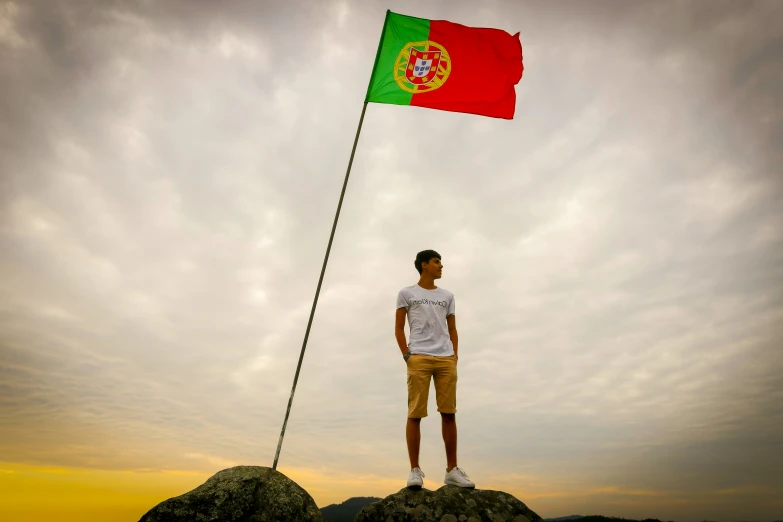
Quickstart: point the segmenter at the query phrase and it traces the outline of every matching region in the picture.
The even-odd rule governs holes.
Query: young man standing
[[[408,410],[406,437],[411,469],[407,484],[411,488],[422,487],[424,475],[419,466],[420,432],[421,419],[427,416],[427,406],[430,383],[430,378],[434,378],[437,407],[442,419],[442,433],[446,450],[447,466],[444,484],[474,489],[474,484],[457,464],[456,390],[457,378],[458,340],[455,319],[454,294],[435,285],[434,281],[442,277],[441,256],[433,250],[425,250],[416,255],[415,266],[420,275],[418,284],[400,289],[398,294],[395,327],[395,336],[407,366]],[[407,313],[410,330],[410,343],[406,342],[404,327]]]

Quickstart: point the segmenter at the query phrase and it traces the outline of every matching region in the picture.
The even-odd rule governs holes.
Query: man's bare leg
[[[441,413],[442,419],[442,433],[445,445],[447,462],[447,472],[450,472],[453,468],[457,466],[457,429],[455,417],[455,414]]]
[[[420,429],[421,418],[408,418],[406,426],[406,438],[411,468],[411,469],[419,467],[419,455],[421,434]]]

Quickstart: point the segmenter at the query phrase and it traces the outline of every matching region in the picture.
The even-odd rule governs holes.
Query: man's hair
[[[428,263],[434,258],[441,259],[440,254],[433,250],[425,250],[418,253],[414,262],[415,267],[420,275],[422,272],[422,263]]]

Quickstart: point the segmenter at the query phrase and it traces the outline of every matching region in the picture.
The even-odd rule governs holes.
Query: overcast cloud
[[[320,507],[359,495],[385,496],[402,488],[407,477],[405,366],[392,333],[396,293],[418,279],[412,263],[417,251],[432,247],[444,256],[441,286],[455,293],[460,352],[458,400],[459,460],[479,488],[508,490],[544,517],[594,513],[691,521],[783,519],[783,156],[783,3],[775,1],[602,2],[297,2],[3,1],[0,9],[0,462],[116,470],[191,470],[210,474],[237,463],[271,466],[386,8],[409,15],[521,32],[525,67],[513,121],[398,106],[369,105],[314,321],[278,467],[298,473]],[[434,396],[423,426],[422,463],[428,489],[441,486],[445,460]]]

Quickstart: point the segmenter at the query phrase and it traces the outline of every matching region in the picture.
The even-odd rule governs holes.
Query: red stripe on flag
[[[518,33],[513,36],[503,30],[487,28],[474,28],[446,21],[431,21],[429,39],[444,47],[450,58],[452,67],[449,76],[441,87],[428,92],[416,93],[412,96],[411,105],[448,111],[462,112],[507,119],[513,119],[516,98],[514,87],[520,80],[524,69],[522,61],[522,49]]]

